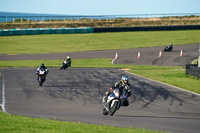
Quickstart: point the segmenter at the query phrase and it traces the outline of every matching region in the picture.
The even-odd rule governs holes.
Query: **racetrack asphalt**
[[[116,69],[98,68],[70,68],[66,70],[59,70],[59,68],[48,68],[50,71],[45,82],[42,87],[39,87],[36,77],[35,72],[37,68],[4,68],[2,71],[1,86],[4,86],[5,96],[5,108],[7,113],[33,117],[54,119],[68,121],[81,122],[116,126],[148,129],[157,130],[169,131],[177,133],[198,133],[200,130],[200,95],[192,93],[170,86],[144,78],[128,73],[125,71]],[[130,104],[128,107],[122,107],[116,112],[114,116],[105,116],[102,114],[103,106],[101,103],[102,98],[105,93],[113,83],[119,80],[122,75],[127,74],[130,78],[130,84],[132,84],[132,94],[129,98]],[[190,62],[198,55],[194,54],[197,49],[198,52],[198,44],[194,44],[194,51],[192,52],[188,46],[187,50],[182,47],[186,61]],[[114,62],[119,63],[125,59],[122,55],[124,50],[117,51],[119,55],[119,59]],[[166,54],[178,54],[177,59],[180,53],[175,50],[174,52],[163,53]],[[113,57],[113,52],[106,51],[111,55],[106,55]],[[2,87],[1,89],[0,102],[2,103]],[[157,49],[159,47],[155,47],[149,51]],[[166,61],[162,63],[158,60],[158,62],[165,65]],[[89,55],[85,54],[85,57],[91,57]],[[146,57],[143,55],[139,60]],[[48,59],[57,57],[50,56]],[[30,56],[32,58],[26,57],[26,59],[34,59]],[[78,53],[74,53],[78,57],[79,57]],[[95,58],[99,54],[94,54]],[[82,52],[86,54],[91,52]],[[147,48],[139,48],[143,50]],[[106,56],[104,52],[102,56]],[[76,56],[70,55],[72,58]],[[135,50],[136,53],[139,50]]]
[[[198,58],[198,54],[199,44],[185,44],[183,45],[175,45],[173,51],[171,52],[163,52],[163,51],[165,47],[159,47],[141,48],[131,49],[115,50],[97,51],[77,52],[62,53],[44,54],[24,54],[12,55],[0,54],[0,60],[51,60],[62,59],[67,58],[65,57],[69,55],[72,59],[97,58],[114,58],[117,51],[118,55],[118,59],[113,63],[118,64],[125,64],[146,65],[152,65],[173,66],[185,66],[185,64],[190,64],[194,60]],[[160,50],[162,53],[162,58],[159,58],[159,54]],[[141,56],[142,57],[138,59],[138,52],[140,52]],[[183,56],[180,56],[181,49],[183,52]]]

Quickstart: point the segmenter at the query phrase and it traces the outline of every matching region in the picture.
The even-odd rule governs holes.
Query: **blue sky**
[[[0,12],[8,12],[31,13],[53,14],[76,15],[109,15],[142,14],[151,14],[174,13],[200,13],[200,0],[0,0]]]

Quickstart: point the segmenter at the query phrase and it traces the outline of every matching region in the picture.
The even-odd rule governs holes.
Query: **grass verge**
[[[0,54],[17,54],[24,53],[28,54],[39,53],[60,53],[64,52],[85,51],[100,50],[123,49],[143,47],[165,46],[172,42],[174,45],[179,44],[188,44],[199,43],[199,39],[200,30],[189,30],[185,31],[157,31],[143,32],[125,32],[103,33],[79,34],[63,34],[41,35],[31,35],[33,36],[28,35],[20,36],[0,36]]]
[[[14,115],[8,114],[6,114],[0,111],[0,131],[3,133],[8,133],[12,132],[17,133],[107,133],[124,133],[122,132],[131,133],[161,133],[161,131],[153,131],[142,129],[125,128],[108,126],[102,125],[89,124],[70,122],[58,121],[54,120],[34,118],[27,117]]]
[[[193,64],[197,64],[198,63],[198,59],[194,60]]]

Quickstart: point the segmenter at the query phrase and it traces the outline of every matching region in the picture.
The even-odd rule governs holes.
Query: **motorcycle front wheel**
[[[39,77],[39,86],[42,86],[43,81],[41,77]]]
[[[108,109],[107,111],[106,108],[104,108],[103,111],[103,115],[108,115],[109,113]]]
[[[117,109],[117,107],[119,103],[118,101],[115,101],[114,105],[110,108],[110,116],[113,116]]]

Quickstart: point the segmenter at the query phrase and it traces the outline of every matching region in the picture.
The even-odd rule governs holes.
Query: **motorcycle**
[[[170,53],[173,49],[173,46],[166,46],[164,50],[162,51],[166,52],[169,51]]]
[[[64,69],[64,70],[68,68],[69,66],[69,62],[67,61],[63,61],[62,65],[61,66],[60,70]]]
[[[45,78],[45,70],[44,69],[40,69],[38,73],[38,78],[39,86],[42,86],[43,82],[44,84]]]
[[[126,98],[126,94],[124,88],[122,92],[121,92],[119,88],[115,88],[112,93],[108,96],[107,101],[108,102],[104,103],[102,102],[104,106],[103,113],[103,115],[107,115],[110,114],[110,116],[113,116],[116,111],[119,110],[120,107],[123,106],[123,103]]]

